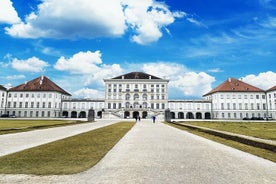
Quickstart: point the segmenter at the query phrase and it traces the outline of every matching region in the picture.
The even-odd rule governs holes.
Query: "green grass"
[[[276,140],[276,123],[274,122],[182,122],[185,124],[195,125],[198,126],[210,128],[212,129],[225,131],[239,134],[251,136],[264,139],[272,140]]]
[[[177,125],[170,123],[166,123],[166,124],[182,130],[195,134],[200,136],[214,141],[240,150],[257,156],[276,162],[276,155],[274,152],[259,148],[258,148],[240,143],[238,142],[226,139],[216,136],[203,132],[196,130],[189,129],[189,128],[178,125]]]
[[[36,129],[46,128],[53,127],[61,126],[72,125],[82,123],[87,123],[83,121],[79,121],[61,120],[22,120],[12,119],[8,119],[6,120],[0,120],[0,135],[3,134],[20,132],[33,130]]]
[[[47,175],[55,175],[79,173],[88,169],[95,165],[100,160],[101,160],[108,151],[131,129],[134,124],[133,122],[120,122],[115,124],[75,136],[30,149],[9,155],[0,157],[0,173],[7,174],[24,174]]]

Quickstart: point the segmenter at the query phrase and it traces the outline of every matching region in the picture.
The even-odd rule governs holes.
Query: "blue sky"
[[[111,0],[107,2],[100,0],[5,0],[0,0],[0,84],[7,86],[15,86],[42,75],[48,77],[75,97],[96,98],[103,98],[104,92],[103,79],[111,78],[128,72],[137,71],[145,72],[163,78],[170,79],[169,88],[169,99],[187,99],[200,98],[206,93],[229,77],[237,78],[265,90],[276,85],[276,0],[184,0],[180,1],[132,0]]]

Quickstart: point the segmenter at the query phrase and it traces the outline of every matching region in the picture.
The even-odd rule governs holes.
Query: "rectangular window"
[[[28,102],[25,102],[25,108],[28,108]]]
[[[45,102],[42,103],[42,108],[45,108]]]
[[[19,103],[19,108],[22,108],[22,102]]]
[[[35,107],[39,108],[40,106],[39,102],[37,102],[37,106]]]
[[[259,99],[259,95],[256,95],[256,99]]]
[[[48,108],[51,108],[51,102],[48,103]]]

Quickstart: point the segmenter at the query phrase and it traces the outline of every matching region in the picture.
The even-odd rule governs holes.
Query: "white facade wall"
[[[266,96],[265,92],[217,92],[210,95],[206,96],[206,100],[211,100],[212,102],[212,110],[213,118],[216,119],[242,119],[246,117],[248,118],[257,117],[266,117],[267,115],[267,111]]]
[[[171,112],[171,115],[172,119],[211,119],[211,106],[212,106],[210,101],[198,100],[169,100],[168,105]]]
[[[276,90],[271,91],[267,92],[267,101],[268,111],[267,109],[268,113],[267,111],[268,117],[269,117],[273,119],[276,119]]]
[[[5,114],[6,101],[6,97],[7,93],[5,90],[0,90],[0,116],[3,114]]]
[[[31,117],[29,118],[36,117],[48,117],[46,118],[60,117],[61,115],[61,100],[64,99],[70,98],[70,96],[65,95],[58,92],[52,91],[43,91],[45,92],[39,91],[9,91],[7,94],[7,100],[6,113],[10,115],[14,115],[18,117]]]
[[[91,109],[92,108],[95,112],[95,117],[101,118],[101,115],[104,108],[104,99],[100,100],[82,99],[69,99],[67,100],[63,100],[62,103],[62,116],[65,117],[71,117],[75,118],[76,117],[83,118],[87,118],[89,109]]]
[[[134,80],[130,79],[124,80],[126,79],[110,79],[105,81],[105,109],[122,109],[120,108],[128,109],[144,109],[148,108],[155,109],[164,109],[168,108],[168,80],[158,79],[151,80],[147,79],[136,79]]]

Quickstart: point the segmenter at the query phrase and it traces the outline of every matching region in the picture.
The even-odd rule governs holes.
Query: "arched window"
[[[138,94],[134,94],[134,100],[138,100],[139,99],[139,95]]]
[[[143,100],[147,100],[147,94],[143,94],[142,96]]]
[[[125,100],[130,100],[130,94],[127,93],[125,97],[127,99]]]

